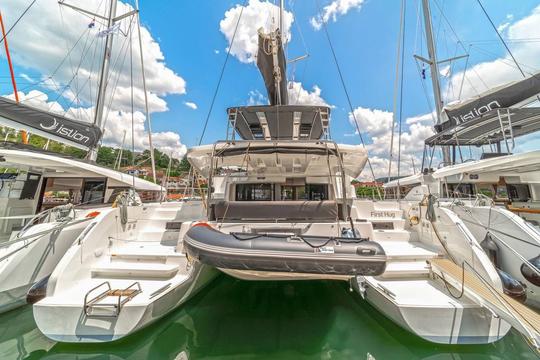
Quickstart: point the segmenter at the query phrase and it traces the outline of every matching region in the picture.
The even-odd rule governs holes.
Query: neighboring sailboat
[[[4,171],[2,175],[0,189],[0,202],[4,205],[0,210],[2,215],[0,233],[0,313],[26,303],[27,291],[37,282],[45,286],[49,276],[62,257],[77,238],[91,227],[93,217],[100,212],[100,208],[115,201],[120,192],[130,189],[149,193],[154,201],[161,199],[164,191],[161,186],[125,174],[61,155],[25,146],[4,142],[0,147],[0,158]],[[15,83],[13,79],[16,102],[0,96],[0,124],[19,130],[32,133],[86,150],[96,150],[102,136],[101,122],[89,123],[71,119],[64,115],[41,110],[18,101]],[[106,47],[101,74],[103,78],[107,78],[109,58],[113,34],[109,34],[106,40]],[[59,202],[47,203],[48,192],[60,191],[68,195],[67,201],[61,198]],[[107,82],[100,82],[100,92],[104,91]],[[111,11],[109,19],[115,18]],[[97,101],[103,103],[102,96]],[[104,114],[96,112],[101,118]],[[65,206],[56,207],[64,202]]]
[[[540,212],[535,189],[535,182],[538,177],[536,165],[540,160],[540,152],[533,151],[512,155],[516,138],[540,131],[540,106],[523,106],[533,97],[540,93],[540,73],[530,75],[521,80],[515,81],[487,91],[475,97],[444,106],[440,94],[435,46],[431,36],[429,4],[423,1],[427,38],[437,112],[436,134],[425,140],[424,164],[428,164],[427,153],[432,153],[437,146],[443,149],[444,158],[439,169],[429,169],[430,164],[419,174],[391,181],[384,185],[389,196],[401,195],[405,201],[402,205],[414,220],[414,227],[421,228],[426,221],[420,218],[413,209],[425,214],[425,208],[418,204],[432,194],[438,198],[435,207],[444,207],[461,220],[496,265],[505,286],[505,292],[536,307],[540,307],[540,263],[537,257],[540,253],[540,234],[530,222],[540,220],[536,213]],[[458,153],[463,162],[462,146],[475,147],[490,146],[494,152],[483,154],[480,160],[469,159],[458,165]]]
[[[75,236],[66,236],[67,246],[46,283],[46,290],[33,287],[28,296],[37,301],[34,306],[34,316],[37,326],[43,334],[53,340],[67,342],[96,342],[113,341],[126,336],[148,325],[167,314],[186,301],[215,276],[215,270],[200,264],[192,264],[183,252],[178,242],[192,222],[204,217],[202,201],[142,203],[136,190],[162,190],[161,186],[118,172],[71,160],[61,161],[60,156],[55,162],[43,160],[43,166],[64,171],[63,164],[70,163],[74,169],[79,169],[85,177],[84,183],[92,182],[93,186],[89,196],[92,200],[104,198],[113,202],[112,206],[93,207],[85,212],[75,210],[74,221],[88,221],[87,226]],[[96,112],[96,123],[100,129],[102,124],[104,85],[103,81],[99,90],[100,95]],[[111,27],[118,20],[137,13],[137,11],[115,18],[116,0],[111,0],[108,23]],[[102,80],[107,78],[108,60],[104,60],[101,76]],[[108,32],[106,55],[107,58],[112,41],[112,32]],[[90,148],[90,160],[96,155],[95,148]],[[90,181],[87,177],[99,175],[99,179]],[[158,201],[163,199],[161,192]]]

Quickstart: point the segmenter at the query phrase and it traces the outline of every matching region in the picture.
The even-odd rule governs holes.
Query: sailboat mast
[[[426,38],[427,45],[428,49],[429,61],[435,105],[436,117],[436,125],[440,124],[442,120],[441,117],[443,105],[441,93],[438,64],[436,48],[433,33],[429,0],[422,0],[422,4],[424,17]],[[449,149],[447,147],[443,147],[442,151],[443,155],[443,162],[448,165],[451,161]]]
[[[276,91],[276,102],[278,106],[283,104],[281,89],[281,83],[283,74],[281,74],[281,70],[279,66],[279,61],[278,56],[279,46],[277,29],[276,28],[271,36],[272,46],[272,53],[274,68],[274,76]],[[283,44],[283,20],[284,4],[284,0],[280,0],[280,8],[278,26],[279,28],[280,40]]]
[[[109,72],[114,32],[109,30],[106,35],[105,49],[100,72],[100,76],[97,100],[94,120],[94,124],[102,130],[103,124],[103,116],[108,75]],[[107,29],[112,29],[115,22],[117,4],[117,0],[110,0],[110,5],[107,24]],[[89,155],[89,159],[95,161],[97,157],[97,148],[91,148]]]
[[[430,66],[432,83],[435,100],[435,105],[437,124],[441,123],[442,104],[441,91],[440,87],[439,74],[437,59],[436,49],[433,34],[430,9],[429,0],[422,0],[423,12],[424,13],[425,29],[429,58],[429,64]]]
[[[280,0],[280,6],[279,23],[279,29],[282,35],[284,32],[284,0]]]

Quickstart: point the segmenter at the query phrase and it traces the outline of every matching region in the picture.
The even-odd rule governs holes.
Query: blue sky
[[[219,27],[226,11],[238,5],[240,1],[175,1],[171,0],[143,1],[141,3],[141,20],[159,46],[164,57],[163,64],[187,82],[183,94],[176,93],[160,96],[166,103],[168,111],[157,111],[152,114],[153,132],[178,132],[182,143],[189,147],[197,144],[229,43]],[[367,114],[368,110],[392,111],[397,39],[401,2],[397,0],[350,1],[357,4],[327,24],[350,95],[353,108],[366,109],[358,115]],[[350,112],[324,32],[314,29],[309,20],[318,14],[317,0],[297,1],[285,0],[288,10],[293,12],[294,22],[291,28],[292,39],[288,46],[288,58],[294,58],[305,54],[304,39],[309,58],[297,64],[293,79],[310,92],[316,87],[320,88],[320,97],[333,106],[332,125],[333,138],[340,142],[359,143],[358,137],[348,136],[354,133],[354,128],[349,119]],[[440,7],[462,41],[470,51],[468,70],[475,64],[492,62],[507,55],[476,1],[468,0],[432,0],[431,5],[439,58],[461,55],[463,51],[456,51],[456,42],[447,23],[441,16]],[[247,104],[251,92],[265,93],[262,79],[253,63],[244,63],[232,56],[228,62],[204,142],[210,142],[225,137],[227,107]],[[428,104],[421,85],[423,80],[431,95],[430,79],[422,80],[413,57],[414,53],[426,55],[425,42],[418,30],[418,0],[407,0],[403,106],[404,119],[430,113],[432,105]],[[529,0],[512,1],[498,0],[482,0],[497,27],[501,26],[502,35],[509,39],[512,35],[504,24],[510,26],[531,15],[540,2]],[[28,61],[20,61],[17,52],[29,51],[12,44],[16,75],[24,74],[37,79],[44,75],[39,68]],[[10,17],[6,20],[8,27],[21,10],[22,0],[8,0],[5,9],[0,4],[0,9]],[[0,93],[6,95],[12,92],[6,77],[10,75],[1,50],[0,73]],[[31,36],[23,34],[28,23],[21,22],[13,32],[13,41],[33,42]],[[516,69],[514,73],[500,79],[486,80],[489,84],[520,78]],[[462,61],[454,64],[453,72],[443,79],[443,85],[465,65]],[[376,136],[382,139],[381,131],[375,129],[364,134],[370,144]],[[335,2],[348,2],[345,0],[319,0],[323,7]],[[540,59],[535,63],[525,62],[532,69],[540,68]],[[365,121],[377,122],[379,118],[375,116],[366,117]],[[186,102],[197,104],[197,110],[186,106]],[[520,47],[520,42],[510,42],[511,48]],[[60,98],[59,102],[65,107],[67,100]],[[410,141],[419,142],[412,133]],[[55,1],[46,6],[58,6]],[[29,11],[44,11],[37,7]],[[380,151],[374,155],[384,157]]]
[[[224,12],[238,3],[229,1],[195,2],[185,2],[180,9],[175,1],[159,1],[161,9],[175,9],[179,11],[159,11],[153,2],[142,3],[143,22],[150,27],[154,36],[160,40],[168,65],[182,75],[187,81],[188,92],[187,96],[171,96],[168,100],[171,112],[154,115],[154,122],[157,129],[166,129],[171,126],[182,134],[183,143],[194,146],[201,131],[199,126],[207,114],[211,98],[225,55],[226,41],[219,29],[219,22],[223,17]],[[358,106],[391,110],[392,104],[397,33],[399,24],[399,1],[371,1],[366,2],[360,10],[353,10],[328,26],[354,107]],[[295,21],[301,28],[310,57],[303,63],[297,65],[296,76],[310,90],[314,84],[321,88],[323,98],[335,107],[332,118],[333,134],[338,141],[355,141],[342,135],[353,132],[353,126],[347,121],[348,105],[323,31],[315,31],[309,24],[309,19],[317,13],[316,1],[303,1],[295,3]],[[213,112],[207,141],[223,137],[226,123],[225,107],[246,103],[249,91],[257,90],[264,94],[264,86],[255,65],[241,63],[233,57],[229,62]],[[476,3],[468,1],[452,1],[451,7],[446,3],[446,16],[453,21],[453,25],[464,40],[496,40],[496,36]],[[412,59],[416,21],[416,1],[409,1],[407,21],[408,25],[405,78],[405,116],[412,116],[428,112],[415,64]],[[520,1],[517,7],[516,2],[500,1],[487,1],[486,6],[497,25],[504,22],[507,14],[513,14],[517,18],[523,17],[538,5],[538,1]],[[297,28],[293,27],[289,52],[290,58],[303,55],[304,51]],[[504,55],[502,45],[495,43],[484,47],[498,55]],[[196,102],[199,106],[197,112],[187,108],[182,103],[186,100]],[[475,53],[476,61],[486,60],[482,53]],[[433,5],[435,27],[439,17]],[[214,53],[215,49],[221,50],[219,56]],[[445,50],[440,46],[439,52],[443,55]]]

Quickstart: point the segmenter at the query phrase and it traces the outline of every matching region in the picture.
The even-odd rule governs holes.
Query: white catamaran
[[[367,301],[402,327],[429,341],[448,344],[491,343],[503,337],[513,325],[538,346],[540,338],[537,326],[538,314],[503,293],[503,286],[496,269],[478,242],[460,219],[450,211],[435,208],[431,200],[424,204],[421,214],[430,213],[422,225],[414,227],[407,221],[408,215],[399,202],[358,200],[350,181],[359,176],[367,159],[367,153],[364,147],[338,144],[329,138],[330,108],[323,106],[300,106],[288,104],[284,61],[280,30],[276,29],[268,34],[259,34],[258,64],[268,90],[270,105],[228,109],[229,132],[226,140],[188,150],[188,159],[196,172],[208,177],[210,193],[207,200],[208,221],[191,227],[184,237],[184,248],[194,261],[211,266],[240,279],[254,280],[325,279],[346,280]]]
[[[98,144],[102,136],[106,87],[114,31],[106,31],[105,50],[101,69],[94,123],[75,121],[59,114],[47,112],[0,97],[0,119],[3,125],[45,136],[89,151],[89,162],[42,151],[4,145],[0,151],[0,161],[4,170],[1,179],[0,200],[5,206],[4,242],[0,244],[0,306],[3,311],[24,302],[27,290],[34,284],[27,298],[35,303],[33,310],[35,322],[42,333],[53,340],[69,342],[99,342],[116,340],[144,327],[174,310],[213,278],[216,273],[212,268],[189,262],[178,243],[191,223],[204,217],[204,205],[200,200],[164,203],[164,189],[157,184],[114,170],[95,165]],[[107,16],[92,14],[101,19],[107,19],[107,30],[139,13],[135,10],[116,16],[116,0],[111,0]],[[14,223],[14,217],[37,213],[24,228]],[[131,21],[128,33],[131,41],[132,27],[135,22]],[[61,5],[84,11],[62,1]],[[141,202],[148,196],[152,202]],[[63,200],[68,204],[57,207]]]

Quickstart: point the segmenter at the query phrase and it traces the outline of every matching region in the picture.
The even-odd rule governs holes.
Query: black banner
[[[9,127],[27,131],[54,140],[66,143],[80,148],[87,149],[95,147],[98,143],[102,134],[100,129],[92,124],[73,120],[61,115],[49,112],[25,105],[0,96],[0,122]]]
[[[535,95],[540,94],[540,74],[536,74],[525,79],[511,83],[498,89],[492,90],[464,103],[453,106],[449,106],[444,109],[444,113],[448,116],[448,120],[436,126],[436,131],[440,132],[452,127],[469,121],[479,117],[493,109],[510,107]]]

